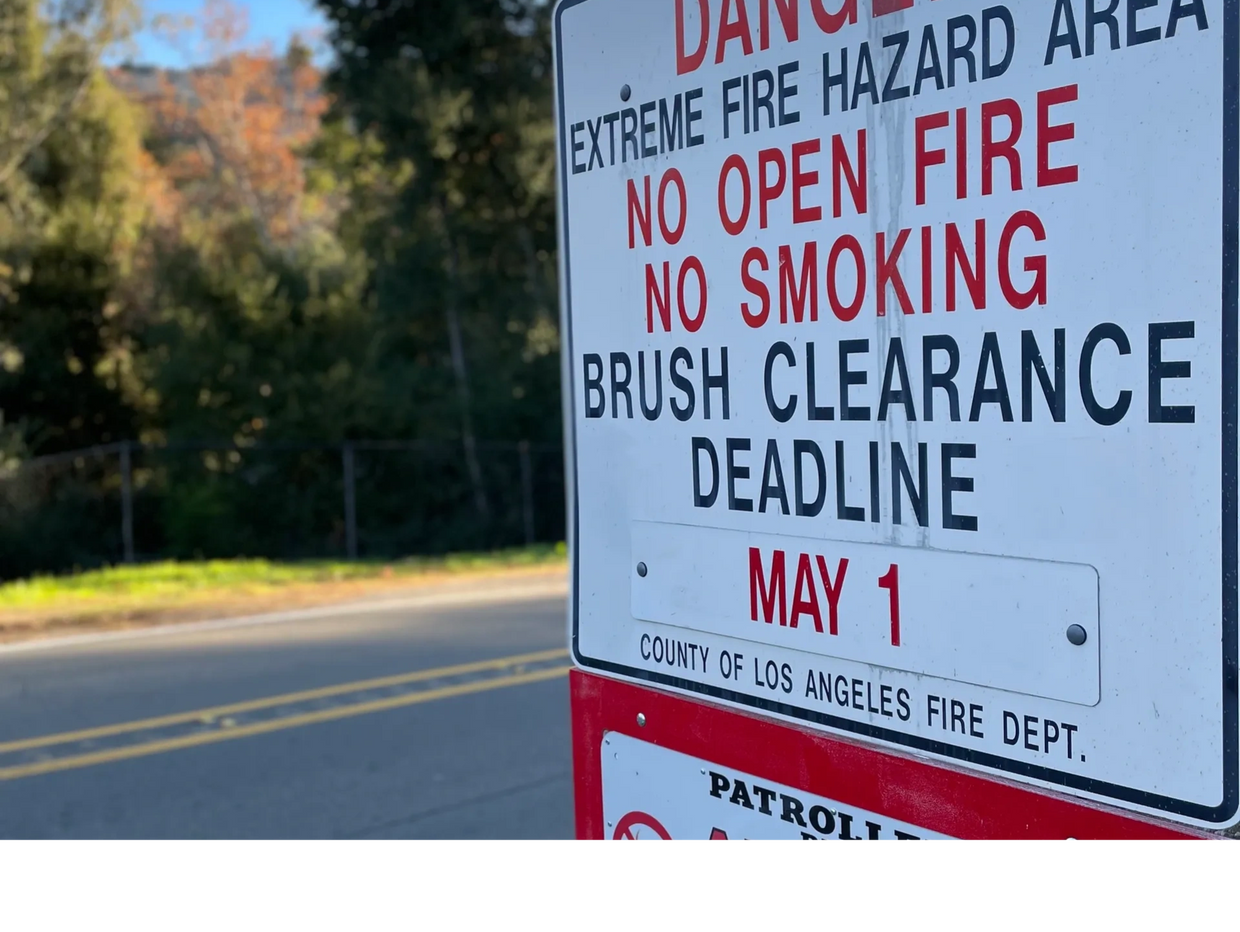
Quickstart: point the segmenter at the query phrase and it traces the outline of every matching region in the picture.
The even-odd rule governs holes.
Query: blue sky
[[[310,0],[233,0],[234,5],[248,9],[250,27],[247,42],[256,45],[269,41],[276,49],[282,49],[294,33],[312,31],[325,32],[326,22]],[[137,37],[136,61],[165,66],[180,66],[186,64],[182,55],[148,30]],[[161,14],[177,17],[196,13],[202,9],[202,0],[145,0],[144,7],[148,18]]]

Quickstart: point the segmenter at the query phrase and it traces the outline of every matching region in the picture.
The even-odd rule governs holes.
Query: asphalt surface
[[[376,603],[277,620],[211,625],[0,651],[0,838],[569,838],[573,833],[564,586],[562,579],[543,577],[490,583],[469,582],[415,594],[401,603]]]

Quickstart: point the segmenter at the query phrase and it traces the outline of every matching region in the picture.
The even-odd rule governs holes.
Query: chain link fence
[[[248,446],[179,443],[157,446],[123,443],[27,460],[0,473],[0,579],[152,560],[257,557],[276,559],[383,559],[564,540],[564,459],[559,445],[532,443],[478,443],[481,484],[471,479],[460,444],[411,441],[358,441],[339,444],[272,444]]]

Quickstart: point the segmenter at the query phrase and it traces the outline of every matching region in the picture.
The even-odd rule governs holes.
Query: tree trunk
[[[461,429],[466,465],[473,490],[476,509],[480,518],[486,522],[489,518],[489,508],[477,448],[477,442],[472,421],[471,402],[466,359],[463,344],[463,336],[457,299],[458,273],[457,244],[451,233],[446,233],[448,284],[444,307],[461,419]],[[444,215],[445,233],[447,225]]]

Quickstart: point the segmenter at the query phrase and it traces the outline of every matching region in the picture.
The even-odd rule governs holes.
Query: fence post
[[[131,441],[124,441],[120,447],[123,559],[126,564],[133,564],[135,559],[133,511],[133,497]]]
[[[535,521],[533,499],[533,489],[531,455],[531,449],[529,441],[523,440],[518,445],[521,475],[525,541],[527,546],[533,545],[535,541]]]
[[[342,448],[342,455],[346,544],[347,557],[351,560],[358,559],[358,547],[355,490],[355,460],[354,447],[352,443],[345,443]]]

